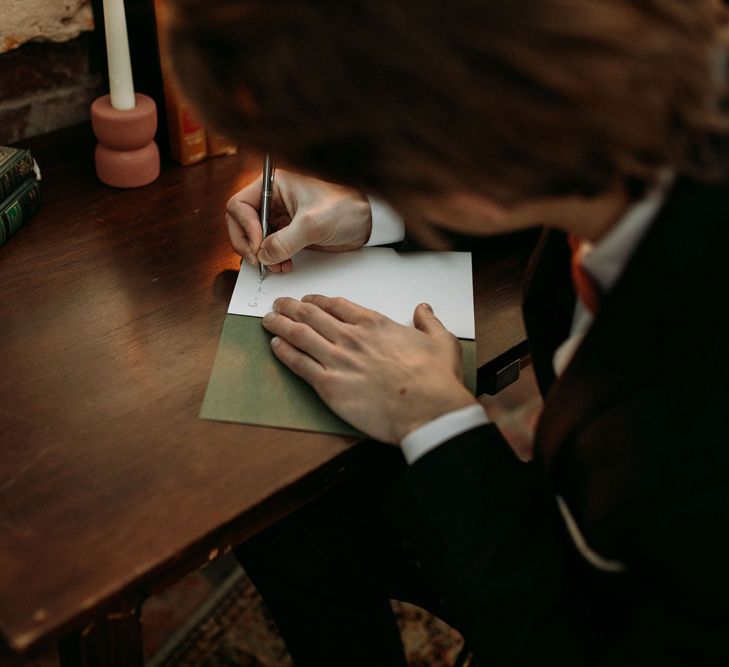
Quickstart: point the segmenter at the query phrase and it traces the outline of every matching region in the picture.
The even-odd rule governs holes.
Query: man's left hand
[[[371,437],[383,442],[399,444],[403,437],[418,427],[445,413],[477,402],[463,384],[461,348],[457,338],[448,332],[426,303],[419,305],[414,312],[414,328],[401,325],[376,312],[354,304],[345,299],[311,295],[302,299],[280,298],[274,302],[273,311],[264,317],[263,326],[275,336],[270,343],[276,357],[313,387],[325,403],[340,417]]]

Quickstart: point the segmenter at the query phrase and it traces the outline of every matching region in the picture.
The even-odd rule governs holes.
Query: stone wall
[[[89,0],[0,0],[2,17],[0,24],[0,144],[6,144],[83,121],[88,118],[90,102],[101,92],[102,79],[91,31],[95,28]]]
[[[89,0],[2,0],[2,20],[0,24],[0,53],[12,50],[29,41],[38,40],[62,42],[75,38],[82,32],[93,30],[94,26],[93,17]]]

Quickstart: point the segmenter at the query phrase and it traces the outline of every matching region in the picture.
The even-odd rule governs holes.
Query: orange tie
[[[572,251],[571,256],[571,275],[575,292],[584,305],[593,315],[597,314],[600,305],[601,291],[595,280],[583,266],[581,262],[585,250],[585,246],[579,238],[569,235],[569,244]]]

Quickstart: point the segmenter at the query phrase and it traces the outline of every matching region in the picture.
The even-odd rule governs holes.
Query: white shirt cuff
[[[451,439],[465,432],[490,422],[485,410],[480,404],[474,404],[442,415],[419,427],[405,436],[401,443],[402,452],[408,464],[412,464],[431,450]]]
[[[405,237],[405,231],[403,219],[395,210],[382,200],[374,197],[368,197],[371,210],[372,224],[372,228],[369,240],[365,245],[372,246],[383,245],[402,241]]]

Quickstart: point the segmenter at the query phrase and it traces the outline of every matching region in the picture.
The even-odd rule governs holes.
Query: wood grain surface
[[[124,597],[140,597],[183,574],[310,499],[343,476],[375,465],[394,451],[378,444],[339,437],[202,421],[198,416],[239,261],[229,246],[223,219],[225,201],[244,182],[245,155],[216,158],[187,169],[165,164],[158,182],[137,190],[114,190],[96,181],[93,166],[93,138],[88,127],[80,126],[25,143],[34,151],[43,172],[42,210],[0,250],[0,634],[18,651],[77,629]],[[479,362],[484,365],[524,343],[519,287],[530,243],[496,243],[475,261]]]

